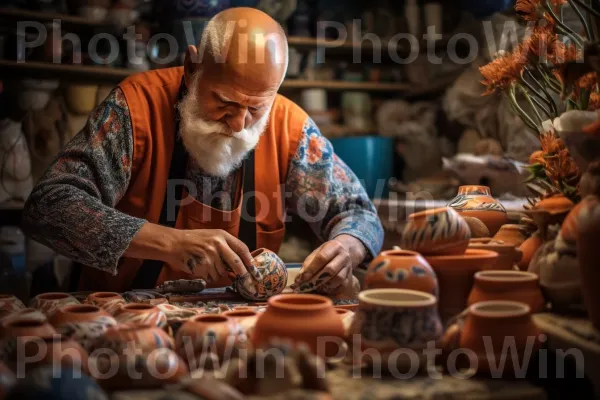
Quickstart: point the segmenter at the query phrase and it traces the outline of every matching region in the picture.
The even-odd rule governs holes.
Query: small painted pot
[[[166,327],[167,323],[167,317],[158,307],[150,304],[135,303],[131,303],[121,307],[120,311],[116,316],[116,320],[120,323],[139,324],[144,325],[148,324],[162,328]]]
[[[101,337],[96,340],[92,346],[92,351],[100,349],[108,349],[120,355],[128,348],[133,348],[139,350],[145,354],[160,348],[174,349],[174,343],[172,338],[163,330],[155,326],[151,325],[120,324],[118,326],[109,328]]]
[[[422,211],[409,215],[407,223],[402,234],[401,244],[401,248],[421,253],[434,255],[439,254],[459,254],[464,253],[469,243],[470,235],[470,230],[468,225],[464,219],[455,211],[451,208],[446,207]]]
[[[22,301],[13,295],[4,294],[0,294],[0,316],[6,316],[17,311],[21,310],[26,308]]]
[[[89,305],[71,305],[62,307],[53,313],[49,320],[59,333],[71,337],[83,346],[86,350],[90,349],[94,341],[104,334],[106,330],[117,325],[117,321],[108,313],[97,306]]]
[[[19,311],[10,314],[0,319],[0,337],[4,336],[4,325],[10,321],[17,319],[29,319],[42,322],[47,322],[47,318],[44,314],[37,310],[30,308],[26,308]]]
[[[520,262],[522,255],[522,251],[518,249],[512,244],[506,244],[502,242],[498,242],[491,238],[479,238],[477,239],[471,239],[469,246],[470,249],[486,250],[495,252],[499,255],[496,260],[492,265],[487,265],[488,269],[497,270],[514,270],[516,263]]]
[[[46,321],[42,321],[24,318],[15,318],[8,321],[3,324],[3,334],[2,338],[15,338],[21,336],[49,336],[57,333],[54,327]]]
[[[267,299],[282,292],[285,288],[287,283],[287,270],[284,262],[273,252],[263,248],[254,251],[251,254],[255,261],[255,266],[260,272],[263,280],[256,285],[257,293],[255,294],[249,292],[237,281],[235,287],[239,294],[246,299],[258,301]]]
[[[392,250],[388,251],[384,251],[369,264],[364,280],[364,289],[391,288],[417,290],[426,292],[438,296],[438,284],[436,275],[429,263],[417,252],[404,250]]]
[[[175,341],[175,346],[179,355],[191,365],[193,357],[201,353],[210,352],[215,354],[220,357],[224,355],[228,348],[236,348],[246,342],[246,336],[242,328],[236,320],[225,315],[209,314],[204,314],[192,318],[185,323],[178,331]]]
[[[85,303],[97,306],[103,309],[113,316],[117,314],[120,310],[121,306],[126,304],[126,303],[122,296],[115,292],[96,292],[91,294],[86,298]]]
[[[494,235],[493,239],[504,243],[512,245],[516,247],[520,246],[527,238],[526,232],[522,226],[517,224],[505,224],[501,226],[499,231]]]
[[[370,361],[376,364],[380,362],[385,364],[395,356],[394,352],[400,349],[410,349],[419,353],[431,342],[437,342],[441,337],[443,332],[441,320],[437,310],[437,300],[435,296],[419,291],[400,289],[373,289],[360,292],[359,297],[359,307],[354,317],[350,330],[350,335],[360,335],[360,346],[363,351],[374,349],[382,357],[376,357]],[[418,361],[422,360],[421,354]]]
[[[507,215],[506,210],[500,202],[493,198],[489,187],[474,185],[469,185],[465,186],[460,186],[458,190],[458,195],[447,205],[464,216],[474,217],[482,221],[488,229],[491,235],[495,235],[507,219]]]
[[[255,326],[258,315],[257,311],[249,309],[245,310],[234,309],[230,311],[224,312],[222,315],[226,316],[232,319],[238,323],[247,336],[251,335],[252,330]]]
[[[67,293],[52,292],[50,293],[45,293],[37,295],[30,303],[30,307],[34,308],[39,310],[49,317],[59,308],[64,306],[80,304],[81,303],[72,296]]]
[[[497,271],[489,270],[475,273],[475,283],[467,301],[469,306],[481,301],[500,300],[518,301],[527,304],[530,308],[532,313],[542,312],[545,308],[545,301],[539,285],[539,279],[537,275],[530,272],[520,271]]]

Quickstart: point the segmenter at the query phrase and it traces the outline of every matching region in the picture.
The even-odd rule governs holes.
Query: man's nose
[[[241,108],[230,114],[226,120],[227,125],[235,132],[241,132],[245,127],[245,125],[247,110],[246,108]]]

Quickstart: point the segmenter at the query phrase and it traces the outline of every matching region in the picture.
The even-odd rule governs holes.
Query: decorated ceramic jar
[[[470,230],[468,225],[464,219],[455,211],[451,208],[445,207],[422,211],[409,215],[407,223],[402,234],[401,244],[401,248],[414,251],[423,254],[458,254],[463,253],[469,244],[470,234]]]
[[[120,323],[138,324],[145,325],[147,324],[163,328],[167,325],[167,317],[158,307],[150,304],[136,303],[131,303],[121,307],[121,309],[115,318]]]
[[[438,285],[437,278],[435,273],[427,261],[418,252],[403,250],[392,250],[383,252],[370,263],[364,278],[364,289],[390,288],[420,290],[438,296]]]
[[[93,342],[103,335],[106,330],[117,325],[117,321],[108,313],[97,306],[89,305],[68,305],[60,308],[53,313],[49,320],[52,325],[56,328],[58,332],[74,339],[82,345],[86,349],[90,349]]]
[[[174,349],[174,343],[172,338],[163,330],[153,325],[148,324],[144,325],[138,324],[120,324],[106,330],[103,335],[96,340],[92,346],[92,350],[104,349],[108,349],[120,355],[127,349],[135,348],[144,353],[148,353],[154,350],[162,348]]]
[[[39,310],[49,317],[59,308],[64,306],[80,304],[81,303],[68,293],[51,292],[37,295],[30,303],[30,307],[34,308]]]
[[[522,257],[522,251],[511,244],[506,244],[503,242],[499,242],[491,238],[480,238],[476,239],[471,239],[469,246],[470,249],[475,249],[486,250],[496,252],[498,256],[493,264],[486,266],[490,269],[497,270],[513,270]]]
[[[235,309],[233,310],[224,312],[223,315],[228,317],[232,319],[238,323],[247,336],[251,334],[251,332],[255,325],[259,313],[255,310],[249,309]]]
[[[471,186],[463,186],[459,187],[458,194],[448,205],[463,216],[467,216],[474,217],[482,221],[488,229],[491,235],[495,235],[507,219],[507,215],[506,210],[500,202],[493,198],[489,187],[483,186],[469,185]]]
[[[493,239],[498,241],[518,247],[527,239],[527,234],[524,226],[516,224],[505,224],[500,227],[498,232],[494,235]]]
[[[542,312],[545,308],[545,301],[540,288],[538,276],[530,272],[520,271],[491,271],[480,271],[475,274],[475,282],[468,299],[469,306],[481,301],[498,300],[503,300],[518,301],[527,304],[530,308],[532,313]]]
[[[5,322],[2,327],[3,333],[2,339],[13,338],[21,336],[48,336],[57,333],[54,327],[47,322],[33,319],[21,318],[15,318]]]
[[[15,312],[26,308],[22,301],[13,295],[5,294],[0,294],[0,317],[8,315]]]
[[[261,281],[256,285],[257,293],[255,294],[249,292],[238,282],[236,282],[235,288],[242,297],[251,300],[265,300],[272,296],[279,294],[285,289],[287,282],[287,270],[284,262],[273,252],[267,249],[261,248],[251,253],[255,261],[255,265],[262,277]]]
[[[99,307],[103,309],[110,314],[114,316],[120,311],[121,306],[126,304],[125,300],[120,294],[113,292],[94,292],[87,297],[85,301],[88,304],[94,305]]]
[[[400,361],[401,353],[406,355],[406,348],[415,351],[420,362],[423,358],[421,351],[427,347],[430,342],[436,343],[441,337],[443,332],[441,320],[437,310],[437,300],[435,296],[424,292],[404,289],[373,289],[360,292],[359,297],[359,307],[354,317],[350,330],[350,335],[360,335],[360,348],[364,351],[372,348],[378,356],[369,361],[375,364],[389,365],[392,361],[396,363]]]

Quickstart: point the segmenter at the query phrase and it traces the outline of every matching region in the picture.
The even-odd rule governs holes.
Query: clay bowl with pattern
[[[167,325],[167,317],[157,306],[143,303],[129,303],[129,304],[122,306],[119,312],[115,317],[118,323],[139,324],[144,325],[149,324],[161,328],[165,328]]]
[[[67,293],[55,292],[51,292],[47,293],[43,293],[36,296],[32,300],[29,307],[37,309],[44,313],[49,318],[58,308],[69,305],[76,305],[81,303],[74,297]]]
[[[127,349],[135,349],[144,353],[148,353],[159,348],[167,348],[172,350],[175,348],[173,339],[162,329],[149,324],[144,325],[138,324],[120,324],[106,330],[106,332],[93,343],[91,351],[102,349],[108,349],[120,355]]]
[[[478,219],[484,223],[492,236],[496,234],[502,225],[506,223],[507,219],[507,212],[503,205],[497,200],[492,197],[490,188],[486,186],[474,185],[466,185],[459,187],[457,196],[447,205],[464,216],[473,217]]]
[[[258,311],[250,309],[243,310],[237,309],[233,310],[224,312],[223,315],[232,319],[238,323],[246,334],[248,336],[249,336],[256,323],[258,316]]]
[[[443,207],[419,212],[409,215],[408,222],[403,230],[400,247],[406,250],[410,250],[426,255],[460,254],[464,252],[469,244],[470,234],[470,229],[467,223],[456,211],[449,207]]]
[[[121,306],[126,304],[124,298],[119,294],[115,292],[95,292],[86,297],[85,303],[97,306],[101,308],[110,314],[114,316],[120,311]]]
[[[464,254],[457,255],[427,256],[425,258],[431,266],[435,272],[438,280],[439,288],[438,305],[440,314],[444,323],[452,317],[461,313],[467,306],[467,300],[474,282],[474,274],[479,271],[490,269],[495,263],[498,257],[498,253],[493,251],[467,248]]]
[[[364,279],[364,289],[390,288],[420,290],[438,296],[438,284],[436,274],[426,259],[417,252],[405,250],[392,250],[382,252],[369,264]]]
[[[503,242],[499,242],[492,238],[478,238],[476,239],[471,239],[469,246],[470,249],[475,249],[492,251],[498,253],[498,256],[495,262],[491,265],[487,265],[488,269],[499,270],[511,270],[515,269],[517,263],[521,262],[522,255],[522,251],[518,248],[511,244],[507,244]]]
[[[286,264],[273,252],[263,247],[252,252],[251,254],[255,262],[255,267],[261,272],[262,280],[256,284],[257,294],[250,293],[240,283],[238,278],[235,287],[238,293],[243,297],[249,300],[259,301],[263,301],[273,296],[281,293],[286,287],[288,278]]]
[[[18,311],[26,308],[22,301],[13,295],[7,294],[0,294],[0,317],[6,316]]]
[[[106,330],[117,325],[117,321],[107,312],[96,306],[86,304],[84,305],[71,305],[62,307],[55,311],[49,320],[59,333],[71,337],[79,343],[87,350],[89,350],[94,341],[104,334]]]

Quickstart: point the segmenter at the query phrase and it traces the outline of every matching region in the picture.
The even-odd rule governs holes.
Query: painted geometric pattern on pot
[[[125,311],[122,312],[116,317],[119,322],[143,325],[148,324],[152,326],[156,326],[162,328],[167,325],[167,316],[161,310],[158,310],[145,313],[137,313]]]
[[[239,277],[235,287],[238,292],[245,298],[255,300],[265,300],[280,293],[284,290],[287,283],[287,270],[284,264],[272,254],[267,252],[260,255],[261,261],[264,268],[258,268],[262,276],[262,280],[256,287],[257,292],[255,295],[247,291],[239,281],[244,277]]]
[[[11,298],[9,298],[0,300],[0,311],[8,312],[12,312],[21,310],[26,308],[22,301],[15,297]]]
[[[476,196],[466,195],[457,195],[448,205],[448,207],[451,207],[456,210],[467,210],[490,211],[496,211],[507,212],[503,205],[499,202],[479,202],[476,198]]]
[[[426,345],[426,343],[432,340],[436,340],[442,335],[442,327],[435,307],[430,307],[422,309],[393,309],[381,307],[367,310],[358,310],[358,314],[362,314],[359,318],[362,324],[360,331],[363,338],[370,341],[383,341],[388,339],[392,339],[397,343],[399,347],[416,347]]]
[[[109,328],[117,325],[116,321],[111,317],[101,316],[92,321],[69,323],[65,323],[57,326],[57,331],[65,336],[70,337],[77,341],[86,349],[90,349],[94,341],[104,334],[105,331]]]
[[[448,212],[445,212],[433,214],[426,217],[425,223],[418,227],[410,223],[407,225],[408,231],[402,237],[402,247],[409,249],[419,248],[425,243],[439,241],[450,239],[461,240],[468,240],[470,237],[470,232],[465,221],[457,215],[452,209]]]
[[[100,349],[102,348],[111,350],[120,354],[130,346],[137,347],[147,347],[155,349],[166,348],[173,350],[174,346],[173,342],[170,337],[165,334],[162,335],[155,332],[151,333],[152,340],[151,343],[144,343],[148,340],[148,336],[143,332],[141,336],[138,332],[132,332],[128,338],[112,339],[104,338],[95,343],[94,349]]]

